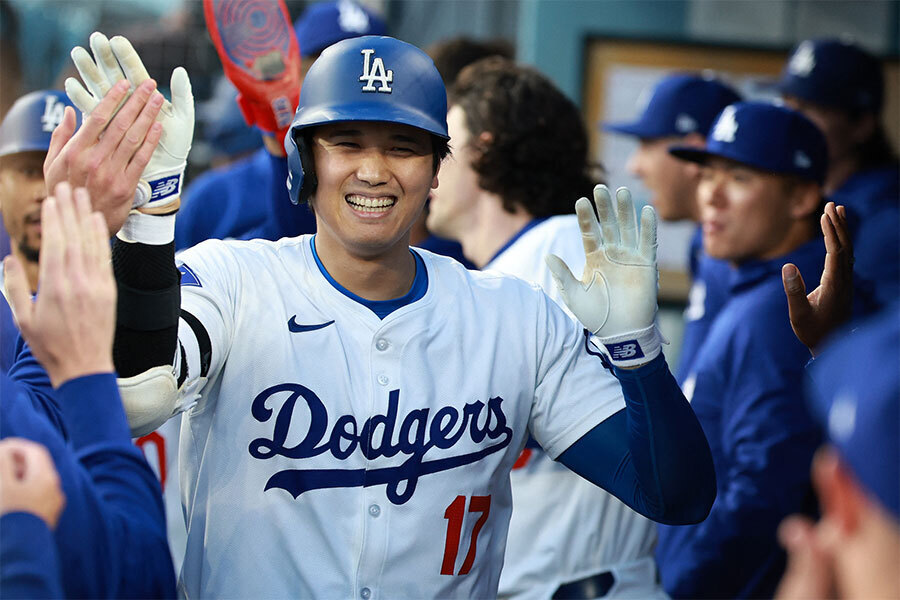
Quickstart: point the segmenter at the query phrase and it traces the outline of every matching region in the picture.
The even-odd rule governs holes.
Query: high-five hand
[[[657,223],[655,211],[647,205],[642,209],[640,231],[635,221],[635,207],[627,188],[617,189],[615,209],[607,186],[599,185],[594,188],[594,205],[586,198],[579,199],[575,205],[587,258],[581,281],[574,277],[566,264],[558,257],[549,254],[547,261],[562,297],[571,311],[588,330],[598,336],[606,355],[615,366],[634,367],[650,361],[660,353],[662,339],[655,325],[658,276],[656,265]]]
[[[172,102],[163,99],[156,119],[162,126],[160,140],[140,178],[134,198],[134,207],[148,214],[166,214],[175,212],[178,208],[186,161],[191,146],[194,124],[194,102],[189,78],[184,68],[178,66],[172,73],[170,84]],[[120,35],[108,40],[102,33],[96,32],[89,39],[94,58],[83,48],[77,47],[72,50],[72,58],[87,88],[72,77],[65,82],[66,91],[73,103],[87,115],[94,109],[116,83],[125,79],[131,84],[131,89],[137,89],[150,77],[139,56],[129,41]]]

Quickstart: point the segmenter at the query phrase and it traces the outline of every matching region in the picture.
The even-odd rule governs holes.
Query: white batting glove
[[[189,76],[183,67],[177,67],[172,74],[170,82],[172,102],[165,100],[157,118],[163,127],[160,141],[143,173],[136,189],[133,207],[143,213],[155,215],[172,214],[178,210],[186,161],[191,145],[194,126],[194,105]],[[133,90],[150,76],[129,40],[119,35],[109,40],[102,33],[94,32],[89,39],[93,57],[82,47],[75,47],[70,54],[87,88],[73,78],[66,79],[65,88],[68,96],[85,115],[89,114],[115,83],[127,78]]]
[[[586,198],[579,199],[575,206],[582,235],[586,258],[585,267],[581,282],[574,277],[565,262],[555,255],[548,255],[546,260],[563,299],[571,311],[588,330],[597,336],[602,351],[613,364],[620,367],[633,367],[649,362],[660,353],[663,339],[656,326],[658,274],[656,265],[657,221],[654,209],[646,205],[641,212],[640,236],[635,221],[635,207],[627,188],[617,189],[615,211],[607,186],[599,185],[594,188],[594,202],[599,220],[595,216],[591,202]]]

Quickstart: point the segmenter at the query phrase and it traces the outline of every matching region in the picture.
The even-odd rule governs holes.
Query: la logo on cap
[[[798,47],[794,54],[791,58],[788,67],[789,72],[794,75],[801,77],[805,77],[809,75],[815,66],[815,56],[813,44],[809,41],[804,41]]]
[[[45,132],[52,132],[62,122],[64,115],[65,105],[54,96],[48,95],[45,99],[45,107],[43,115],[41,117],[42,130]]]
[[[339,26],[343,31],[359,33],[361,34],[368,32],[370,27],[369,18],[364,10],[354,3],[348,0],[342,0],[337,7],[339,12],[338,21]]]
[[[363,73],[358,80],[368,82],[361,89],[365,92],[376,92],[391,93],[392,89],[389,85],[393,79],[393,71],[385,68],[383,61],[380,57],[371,58],[375,51],[374,49],[363,49],[360,53],[364,56]],[[374,84],[377,80],[381,84],[377,89]]]
[[[717,121],[711,136],[713,140],[730,143],[734,143],[735,135],[738,129],[738,124],[735,117],[735,107],[729,106],[723,110]]]

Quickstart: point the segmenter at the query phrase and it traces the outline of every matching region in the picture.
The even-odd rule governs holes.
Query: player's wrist
[[[115,236],[124,242],[131,243],[140,243],[150,245],[165,245],[174,242],[176,212],[168,212],[164,214],[154,214],[143,212],[139,210],[132,210],[129,214],[119,232]],[[180,203],[180,198],[175,198],[174,202]],[[177,204],[173,209],[177,211]]]
[[[613,365],[620,368],[636,368],[652,361],[661,353],[663,343],[668,343],[659,330],[656,324],[652,323],[649,327],[637,330],[609,336],[593,336],[592,340],[595,344]]]

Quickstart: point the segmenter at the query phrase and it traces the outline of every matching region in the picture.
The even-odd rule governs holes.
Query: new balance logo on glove
[[[151,189],[151,196],[150,201],[156,201],[176,194],[179,190],[180,178],[180,174],[159,179],[154,181],[150,181],[149,185]]]
[[[643,358],[645,356],[636,340],[628,340],[622,342],[607,344],[606,346],[613,360],[626,360],[639,358]]]

